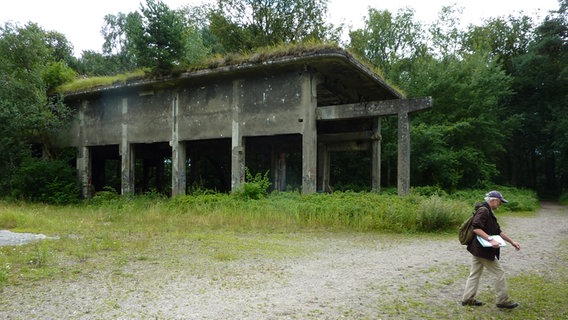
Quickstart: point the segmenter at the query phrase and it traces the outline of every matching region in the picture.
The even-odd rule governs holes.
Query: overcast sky
[[[3,2],[0,11],[0,21],[2,25],[9,21],[23,25],[30,21],[38,24],[47,31],[57,31],[64,34],[75,48],[75,55],[79,56],[83,50],[101,51],[103,39],[100,31],[104,22],[103,18],[107,14],[126,13],[138,10],[141,1],[145,4],[145,0],[15,0],[7,2]],[[521,12],[542,18],[551,10],[557,10],[559,5],[557,0],[387,0],[329,0],[328,10],[330,21],[336,24],[343,22],[350,26],[361,27],[369,6],[381,10],[388,10],[394,13],[399,9],[405,7],[415,8],[415,16],[417,20],[428,22],[435,20],[441,8],[454,3],[463,8],[463,19],[469,23],[479,23],[483,18],[505,16]],[[195,4],[215,2],[214,0],[162,0],[172,9],[176,9],[186,4]]]

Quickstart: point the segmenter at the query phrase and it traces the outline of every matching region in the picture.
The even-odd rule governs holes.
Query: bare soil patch
[[[102,268],[94,274],[80,274],[70,279],[42,280],[29,285],[9,286],[1,290],[0,319],[340,319],[414,319],[413,310],[432,310],[452,304],[457,309],[469,267],[470,255],[455,237],[412,236],[361,234],[301,234],[290,237],[284,245],[305,247],[305,253],[299,256],[279,258],[253,258],[244,260],[207,262],[193,261],[191,256],[177,258],[181,267],[174,268],[162,266],[159,261],[129,261],[119,271],[115,268]],[[551,272],[555,262],[555,253],[560,243],[568,238],[568,208],[545,202],[535,217],[516,217],[501,215],[500,221],[504,230],[524,248],[516,252],[511,246],[502,250],[502,261],[510,277],[529,272]],[[184,264],[193,266],[202,263],[201,272],[184,271]],[[485,276],[481,291],[491,291],[489,277]]]

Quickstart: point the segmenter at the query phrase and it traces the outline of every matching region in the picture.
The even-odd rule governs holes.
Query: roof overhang
[[[343,49],[327,49],[310,50],[299,53],[261,59],[252,55],[247,61],[210,68],[197,69],[182,73],[178,75],[158,78],[145,78],[125,81],[111,85],[95,87],[79,91],[63,93],[67,99],[75,100],[121,90],[147,91],[177,86],[187,82],[196,84],[213,82],[217,79],[257,77],[275,74],[289,70],[301,70],[318,74],[320,81],[318,88],[318,105],[321,106],[404,98],[403,94],[392,87],[374,71]]]

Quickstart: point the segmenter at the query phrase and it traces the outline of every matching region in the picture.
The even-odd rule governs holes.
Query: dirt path
[[[105,270],[100,273],[54,281],[42,281],[29,287],[19,286],[4,288],[1,292],[0,319],[332,319],[384,319],[397,318],[412,319],[412,305],[435,310],[439,306],[458,305],[469,266],[470,256],[456,239],[433,240],[429,237],[413,237],[374,235],[331,235],[325,236],[301,236],[289,245],[304,245],[312,250],[304,256],[286,259],[255,259],[251,261],[221,262],[208,265],[203,273],[164,272],[159,265],[142,261],[128,265],[128,271]],[[503,229],[525,248],[518,252],[510,247],[503,249],[502,261],[510,277],[531,271],[547,272],[552,268],[555,257],[556,244],[568,238],[568,208],[546,203],[535,217],[522,218],[499,216]],[[489,291],[489,283],[483,283],[482,290]],[[526,248],[530,246],[541,248],[538,252]],[[399,311],[401,317],[392,317]]]

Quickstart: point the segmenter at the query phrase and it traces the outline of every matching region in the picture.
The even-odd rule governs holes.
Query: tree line
[[[174,10],[159,0],[147,0],[130,13],[108,13],[101,31],[105,41],[101,51],[83,51],[79,57],[73,56],[73,45],[59,32],[46,30],[32,21],[22,26],[6,22],[0,29],[0,195],[46,201],[45,195],[55,193],[55,201],[76,191],[73,186],[74,170],[63,169],[73,156],[73,152],[57,149],[53,134],[67,125],[72,115],[54,89],[79,77],[109,76],[141,69],[150,76],[173,74],[201,64],[207,58],[251,53],[260,48],[315,42],[336,43],[373,67],[382,77],[410,97],[433,96],[434,109],[412,116],[412,145],[411,180],[412,186],[433,186],[449,191],[466,188],[482,188],[497,184],[532,189],[544,197],[558,197],[568,191],[568,0],[559,0],[558,10],[549,12],[543,20],[520,14],[490,18],[477,25],[462,25],[460,7],[442,7],[436,21],[430,24],[416,20],[414,9],[407,8],[394,12],[369,8],[362,27],[353,29],[329,23],[327,18],[328,0],[219,0],[214,4],[187,6]],[[386,118],[383,123],[383,186],[396,185],[396,121]],[[366,174],[357,168],[346,165],[333,170],[337,182],[347,181],[353,186],[368,184]]]

